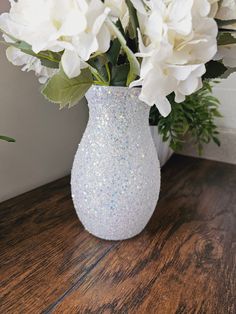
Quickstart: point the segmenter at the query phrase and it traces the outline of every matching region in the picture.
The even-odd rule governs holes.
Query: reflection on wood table
[[[36,314],[41,313],[108,313],[189,314],[194,313],[221,314],[236,313],[236,176],[236,166],[209,161],[178,156],[174,156],[163,169],[161,195],[157,209],[145,231],[134,239],[120,242],[108,242],[97,239],[84,231],[74,211],[70,195],[69,178],[65,178],[0,204],[0,313]]]

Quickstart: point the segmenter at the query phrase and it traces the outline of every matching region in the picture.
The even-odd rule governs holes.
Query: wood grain
[[[209,161],[178,156],[174,156],[163,170],[161,197],[156,210],[148,226],[142,234],[131,240],[119,242],[108,242],[97,239],[85,232],[75,215],[70,198],[68,177],[4,203],[0,204],[0,313],[93,313],[190,314],[194,313],[205,314],[236,314],[236,166]]]
[[[75,214],[70,196],[69,179],[65,178],[29,193],[23,195],[0,205],[0,250],[1,254],[0,263],[0,313],[41,313],[43,309],[62,297],[65,293],[85,276],[114,245],[114,243],[101,241],[91,236],[84,231]]]

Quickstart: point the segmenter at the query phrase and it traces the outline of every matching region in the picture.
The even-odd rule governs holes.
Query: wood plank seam
[[[45,314],[52,314],[55,309],[70,293],[76,289],[80,288],[79,287],[83,282],[83,281],[87,276],[101,261],[103,259],[109,254],[109,252],[119,245],[119,243],[115,242],[114,243],[110,248],[106,250],[102,256],[93,264],[90,266],[87,272],[83,274],[83,276],[79,278],[77,282],[73,285],[58,298],[55,302],[50,305],[44,310],[40,313]]]

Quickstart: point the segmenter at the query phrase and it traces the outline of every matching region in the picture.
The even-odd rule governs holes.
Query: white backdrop
[[[236,72],[228,79],[223,81],[214,88],[214,94],[218,97],[221,102],[220,110],[223,116],[223,118],[218,119],[217,123],[220,129],[220,133],[221,147],[217,146],[213,143],[204,147],[204,153],[202,157],[204,158],[226,162],[236,164]],[[187,144],[183,153],[183,154],[193,156],[198,156],[194,148]]]
[[[83,102],[75,108],[68,110],[59,111],[58,106],[47,102],[40,93],[40,86],[33,73],[22,73],[19,68],[15,67],[8,62],[5,56],[5,48],[0,46],[0,133],[14,137],[18,141],[15,143],[6,143],[0,140],[0,202],[4,200],[30,190],[36,187],[62,177],[70,173],[71,168],[74,155],[86,125],[88,116],[87,105]],[[9,0],[0,0],[0,13],[9,9]]]
[[[71,168],[73,157],[87,122],[87,106],[84,102],[70,110],[66,109],[60,111],[57,106],[44,100],[40,93],[40,86],[33,73],[23,73],[17,68],[7,62],[4,49],[0,46],[0,134],[9,135],[16,139],[17,143],[6,143],[0,140],[0,202],[14,196],[61,177],[69,173]]]

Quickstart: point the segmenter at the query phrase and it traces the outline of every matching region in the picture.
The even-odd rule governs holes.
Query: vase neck
[[[122,123],[126,123],[133,124],[142,123],[148,124],[148,122],[150,107],[143,102],[139,100],[140,89],[136,88],[132,89],[125,87],[116,87],[108,86],[110,87],[92,86],[85,96],[87,97],[90,115],[90,119],[95,119],[106,118],[106,121],[111,121],[112,123],[115,121]]]

